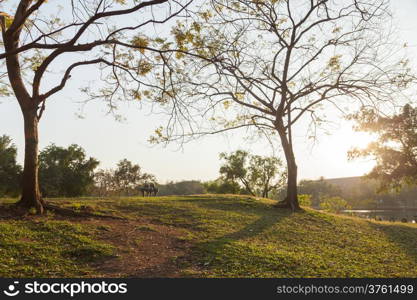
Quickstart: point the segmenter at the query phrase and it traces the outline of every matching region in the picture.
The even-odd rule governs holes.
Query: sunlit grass
[[[146,220],[147,224],[140,227],[144,231],[152,231],[155,225],[173,226],[183,234],[180,238],[191,244],[186,257],[174,260],[184,276],[209,277],[417,277],[417,224],[410,224],[370,221],[363,219],[328,214],[309,209],[294,213],[273,207],[274,201],[246,196],[226,195],[199,195],[197,196],[175,196],[169,197],[94,199],[53,199],[54,202],[76,209],[82,206],[88,206],[100,213],[124,216],[130,219]],[[87,239],[89,247],[96,249],[98,258],[109,254],[109,248],[91,241],[88,232],[75,224],[57,223],[58,228],[68,228],[58,230],[57,236],[39,235],[44,225],[0,221],[0,225],[5,226],[7,232],[29,231],[32,241],[16,241],[16,245],[9,239],[9,251],[0,258],[0,262],[27,252],[36,253],[36,248],[45,251],[60,261],[61,268],[67,268],[72,260],[65,261],[69,256],[61,245],[62,241],[79,245],[82,239]],[[49,268],[48,258],[43,268],[39,271],[35,271],[38,264],[30,260],[19,265],[31,269],[24,274],[36,274],[46,276],[53,274],[79,274],[78,268],[84,268],[79,263],[72,273]],[[22,248],[19,243],[28,243]]]
[[[64,221],[57,221],[45,219],[37,221],[33,220],[22,221],[18,220],[5,222],[0,220],[0,277],[67,277],[88,276],[93,270],[89,267],[89,263],[96,262],[111,257],[113,252],[113,247],[104,243],[99,242],[94,239],[94,233],[92,229],[84,226]]]

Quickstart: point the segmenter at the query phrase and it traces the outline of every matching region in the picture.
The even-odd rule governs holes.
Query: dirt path
[[[108,277],[138,277],[143,278],[154,277],[177,277],[181,276],[178,264],[174,262],[179,257],[183,258],[189,250],[190,244],[179,238],[183,235],[178,229],[167,226],[152,224],[142,221],[131,221],[90,219],[81,221],[81,223],[93,225],[97,227],[100,232],[98,239],[116,246],[116,257],[103,262],[98,263],[92,266],[97,270],[97,276]]]
[[[178,277],[183,276],[181,268],[181,264],[190,260],[190,250],[193,244],[181,238],[185,233],[176,227],[152,223],[152,221],[144,218],[136,219],[128,219],[124,220],[53,215],[52,219],[91,226],[92,233],[95,239],[102,241],[115,247],[115,257],[89,265],[96,271],[88,277],[110,277],[163,278]],[[35,221],[42,220],[45,216],[29,215],[18,215],[13,211],[6,210],[0,210],[0,220],[22,220]]]

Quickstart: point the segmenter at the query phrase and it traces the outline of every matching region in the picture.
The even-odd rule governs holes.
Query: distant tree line
[[[88,157],[85,151],[81,146],[73,144],[65,148],[52,144],[41,150],[39,157],[39,175],[42,197],[115,196],[134,196],[139,195],[138,189],[146,183],[157,183],[155,176],[142,171],[140,166],[126,159],[120,160],[115,169],[97,169],[100,163],[96,158]],[[239,150],[229,154],[221,153],[220,158],[223,162],[219,170],[220,177],[212,181],[203,182],[195,180],[188,180],[176,182],[172,181],[159,185],[159,195],[183,195],[208,193],[219,194],[246,194],[256,196],[267,197],[273,195],[285,182],[285,171],[280,160],[273,157],[264,157],[257,155],[252,155],[245,151]],[[0,136],[0,197],[17,197],[20,191],[22,176],[22,168],[17,162],[17,149],[9,136]]]
[[[345,201],[345,208],[364,209],[384,209],[407,207],[417,207],[417,187],[413,186],[406,186],[399,190],[392,189],[388,191],[378,192],[380,185],[379,181],[370,179],[366,177],[352,177],[350,178],[328,179],[321,178],[318,180],[300,180],[299,185],[300,194],[309,196],[310,202],[306,205],[317,209],[321,209],[329,199],[340,198]],[[282,193],[277,197],[282,197]],[[334,202],[341,202],[338,200]]]
[[[22,170],[21,166],[17,164],[16,158],[17,154],[17,148],[12,142],[11,138],[5,135],[0,136],[0,197],[7,196],[15,196],[19,194]]]
[[[115,169],[98,169],[99,161],[92,157],[88,157],[84,149],[78,145],[73,144],[65,148],[52,144],[41,150],[39,157],[40,184],[43,197],[114,196],[136,196],[140,194],[138,188],[142,186],[147,182],[158,183],[154,175],[144,172],[140,166],[126,159],[120,160]],[[246,151],[238,150],[230,153],[222,153],[218,156],[222,163],[219,169],[219,177],[215,180],[203,182],[195,180],[173,181],[158,185],[160,195],[184,195],[210,193],[215,194],[243,194],[282,200],[286,194],[285,188],[286,170],[279,159],[250,154]],[[365,209],[386,208],[417,207],[417,188],[405,185],[400,189],[394,187],[381,193],[377,192],[381,185],[380,181],[367,177],[308,180],[301,180],[298,184],[301,205],[337,212],[347,208]],[[10,137],[3,135],[0,139],[0,197],[15,197],[19,196],[22,177],[22,168],[17,162],[17,149]],[[402,179],[398,174],[398,182]],[[412,136],[409,128],[408,135]]]
[[[162,196],[171,195],[183,195],[202,194],[206,193],[204,183],[200,182],[202,181],[192,180],[185,180],[183,181],[175,182],[171,181],[166,183],[166,184],[159,185],[159,190],[158,194]]]
[[[138,194],[138,187],[142,185],[146,182],[156,182],[155,176],[147,173],[142,172],[140,166],[131,162],[126,159],[122,159],[117,165],[115,169],[101,170],[103,169],[96,170],[100,163],[96,158],[88,157],[84,149],[78,145],[73,144],[65,148],[51,144],[41,151],[39,157],[39,176],[41,191],[43,197],[67,197],[90,196],[129,196]],[[10,137],[4,135],[0,137],[0,197],[17,197],[21,191],[22,175],[22,168],[17,162],[17,149]]]
[[[213,181],[205,183],[206,192],[223,194],[227,193],[234,194],[245,194],[268,198],[285,184],[287,173],[285,168],[281,160],[275,157],[266,157],[257,155],[253,155],[243,150],[238,150],[231,153],[220,153],[219,157],[223,162],[219,170],[220,177]]]
[[[89,195],[102,196],[131,196],[139,194],[138,189],[141,186],[146,182],[151,182],[156,183],[156,179],[154,175],[142,172],[141,167],[137,164],[135,164],[126,159],[122,159],[117,165],[116,169],[98,170],[95,174],[95,183]]]

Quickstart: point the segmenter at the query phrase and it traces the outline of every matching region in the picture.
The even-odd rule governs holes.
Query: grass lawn
[[[91,198],[65,199],[49,199],[53,203],[79,210],[87,210],[99,214],[108,214],[127,218],[123,220],[102,220],[98,218],[66,218],[50,214],[45,217],[30,215],[23,217],[15,217],[0,213],[0,277],[23,276],[59,277],[74,276],[82,277],[99,276],[126,277],[417,277],[417,228],[416,224],[386,223],[333,215],[319,212],[309,209],[294,213],[273,207],[274,201],[237,195],[197,195],[168,197],[95,199]],[[3,200],[6,204],[12,201]]]

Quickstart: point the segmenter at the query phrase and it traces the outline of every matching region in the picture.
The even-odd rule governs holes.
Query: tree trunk
[[[7,74],[12,88],[23,113],[25,138],[25,154],[22,187],[22,195],[20,200],[16,204],[27,209],[34,207],[40,215],[44,210],[39,188],[38,175],[38,122],[37,111],[39,103],[38,99],[33,99],[29,94],[23,80],[21,66],[19,60],[18,54],[10,54],[6,59]],[[2,33],[3,41],[6,52],[11,53],[15,51],[19,46],[20,36],[23,26],[17,27],[14,31],[6,30],[5,22],[5,18],[0,18],[0,24],[2,28]],[[20,1],[17,12],[15,16],[15,21],[19,18],[23,18],[32,1]]]
[[[286,160],[287,164],[287,193],[286,198],[277,206],[282,207],[290,207],[293,211],[301,209],[300,208],[298,200],[297,177],[297,167],[293,150],[292,145],[289,140],[284,129],[280,128],[281,129],[277,129],[280,137]]]
[[[252,190],[250,187],[249,183],[243,178],[239,178],[242,183],[246,189],[250,194],[251,195],[255,197],[256,197],[256,195]]]
[[[44,203],[42,199],[39,187],[38,168],[38,118],[37,119],[36,109],[26,110],[22,109],[23,113],[24,121],[25,145],[25,152],[22,187],[22,195],[20,200],[17,205],[28,209],[33,207],[36,208],[37,213],[42,214],[44,211]]]
[[[264,188],[262,192],[262,197],[264,198],[268,198],[269,189],[268,185],[268,183]]]

